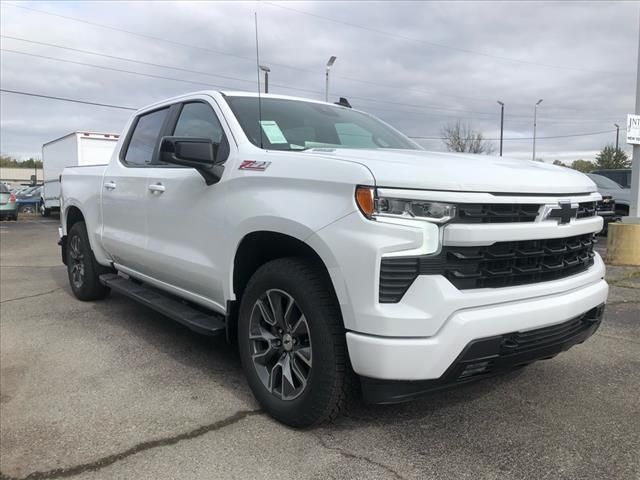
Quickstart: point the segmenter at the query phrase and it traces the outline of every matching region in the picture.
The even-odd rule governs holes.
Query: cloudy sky
[[[256,91],[254,12],[258,13],[261,63],[271,66],[270,92],[324,99],[324,65],[331,55],[338,56],[331,75],[331,97],[347,96],[354,107],[373,113],[409,135],[428,138],[420,141],[427,149],[442,150],[441,128],[457,119],[470,123],[490,139],[499,138],[499,99],[505,103],[504,155],[530,159],[534,103],[544,98],[538,110],[537,156],[547,161],[592,158],[607,143],[615,142],[615,122],[623,126],[635,106],[636,72],[640,18],[640,2],[337,2],[60,2],[1,2],[1,89],[137,108],[170,96],[206,88]],[[1,94],[0,152],[22,158],[40,155],[41,144],[75,130],[120,132],[131,111],[5,93]],[[622,129],[620,137],[621,146],[630,152]]]

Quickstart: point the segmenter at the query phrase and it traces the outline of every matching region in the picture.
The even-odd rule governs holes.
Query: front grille
[[[474,224],[489,223],[511,223],[534,222],[539,214],[541,204],[507,204],[457,204],[457,216],[450,223]],[[596,215],[596,202],[582,202],[578,204],[577,219],[592,217]]]
[[[572,337],[580,331],[601,319],[604,306],[600,306],[581,315],[563,323],[551,326],[523,332],[517,332],[504,335],[501,342],[500,349],[500,355],[506,355],[524,352],[529,350],[563,342],[567,339]]]
[[[594,234],[587,234],[573,237],[509,242],[499,242],[489,246],[458,247],[452,246],[444,246],[440,254],[414,257],[382,258],[379,288],[379,302],[384,303],[398,303],[418,275],[436,274],[444,275],[457,289],[496,288],[536,283],[564,278],[587,270],[594,262],[593,248],[596,241]]]
[[[503,223],[526,222],[534,222],[540,209],[540,204],[458,204],[457,208],[458,214],[452,223],[463,223],[467,224],[482,223]]]
[[[474,378],[487,376],[497,372],[527,364],[543,358],[548,358],[587,338],[598,328],[603,316],[604,304],[596,307],[578,316],[559,324],[522,332],[515,332],[485,339],[477,340],[468,345],[463,354],[445,376],[452,378],[457,382],[463,382]]]
[[[579,204],[577,215],[577,219],[590,217],[595,216],[596,212],[596,202],[584,202]]]
[[[606,212],[611,212],[615,210],[615,202],[611,196],[606,196],[601,199],[603,200],[598,201],[595,207],[597,213]]]

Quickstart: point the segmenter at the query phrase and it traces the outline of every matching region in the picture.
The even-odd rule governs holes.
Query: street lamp
[[[504,114],[504,103],[501,101],[497,101],[498,105],[499,103],[501,107],[501,112],[500,133],[500,147],[499,151],[500,151],[499,155],[502,156],[503,150],[503,134]]]
[[[614,125],[616,128],[616,141],[615,146],[616,152],[618,151],[619,141],[619,128],[620,128],[618,124],[614,124]]]
[[[268,78],[270,70],[270,68],[266,66],[262,65],[259,65],[260,70],[264,72],[265,72],[265,93],[268,93]]]
[[[325,96],[325,101],[328,102],[329,94],[329,73],[331,68],[335,62],[337,57],[335,56],[331,56],[328,61],[326,65],[326,75]]]
[[[534,108],[534,120],[533,141],[533,155],[532,160],[536,161],[535,160],[536,144],[536,134],[537,114],[537,109],[538,105],[540,105],[543,100],[544,99],[539,99],[535,105]]]

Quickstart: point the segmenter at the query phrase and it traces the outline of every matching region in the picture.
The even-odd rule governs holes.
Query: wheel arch
[[[260,230],[248,233],[239,242],[234,255],[232,271],[232,286],[236,301],[228,301],[227,310],[227,333],[229,338],[235,334],[235,326],[240,302],[246,285],[253,274],[263,265],[270,261],[280,258],[291,257],[306,258],[316,264],[326,279],[338,303],[338,297],[330,271],[324,259],[313,247],[301,239],[284,233],[266,230]]]
[[[70,231],[74,224],[80,221],[85,221],[85,217],[80,208],[74,205],[70,205],[65,211],[64,220],[65,232],[68,236],[69,231]]]
[[[111,261],[108,255],[102,248],[98,234],[94,228],[98,228],[89,221],[90,220],[81,207],[74,202],[64,207],[64,216],[61,209],[61,222],[64,233],[61,244],[66,244],[66,238],[74,224],[81,221],[85,222],[90,245],[97,262],[104,266],[111,266]],[[63,248],[63,255],[67,255],[66,254]]]

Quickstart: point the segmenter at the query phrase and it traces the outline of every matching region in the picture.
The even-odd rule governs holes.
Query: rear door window
[[[159,142],[159,138],[169,109],[165,108],[138,117],[134,130],[131,136],[124,160],[127,165],[132,166],[144,166],[150,164]]]

